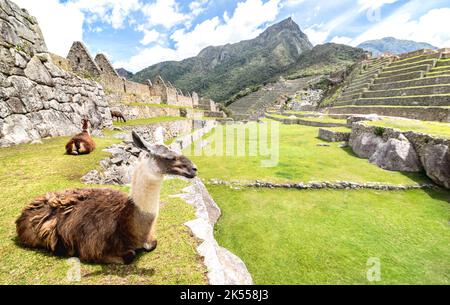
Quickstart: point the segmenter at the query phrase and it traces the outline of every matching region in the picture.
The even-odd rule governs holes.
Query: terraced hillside
[[[238,100],[229,106],[235,117],[254,117],[264,113],[266,108],[270,106],[280,98],[285,95],[289,96],[294,94],[298,91],[304,89],[308,83],[313,78],[308,77],[306,78],[302,78],[291,80],[281,80],[273,84],[268,84],[259,90],[248,95]]]
[[[382,115],[400,116],[425,120],[432,120],[450,122],[450,49],[441,49],[436,51],[430,50],[422,50],[402,55],[398,58],[394,57],[365,61],[354,71],[345,84],[341,95],[332,106],[334,107],[328,111],[332,113],[376,113]]]

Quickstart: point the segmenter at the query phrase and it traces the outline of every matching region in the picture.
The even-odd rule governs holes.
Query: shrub
[[[382,137],[385,131],[385,129],[386,128],[382,127],[377,126],[376,128],[375,126],[374,133],[375,135],[381,137]]]

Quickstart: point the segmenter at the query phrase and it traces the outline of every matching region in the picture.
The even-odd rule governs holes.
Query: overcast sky
[[[79,40],[85,43],[94,56],[100,52],[105,53],[116,67],[123,67],[131,71],[136,72],[152,64],[168,60],[178,60],[197,55],[200,50],[209,45],[221,45],[255,37],[270,25],[291,16],[309,37],[314,45],[329,42],[343,43],[355,46],[364,41],[388,36],[430,43],[438,47],[450,47],[450,0],[341,0],[337,1],[287,0],[198,0],[194,1],[174,0],[12,0],[20,6],[25,8],[38,19],[50,51],[65,57],[73,41]]]

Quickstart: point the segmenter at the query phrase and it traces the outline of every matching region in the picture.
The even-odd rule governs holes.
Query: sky
[[[93,56],[98,53],[105,53],[116,68],[122,67],[130,71],[135,72],[156,63],[169,60],[180,60],[197,55],[204,48],[211,45],[222,45],[256,37],[269,26],[290,16],[307,35],[314,45],[330,42],[340,43],[355,46],[367,40],[392,37],[430,43],[437,47],[450,47],[450,0],[315,0],[198,0],[192,1],[176,0],[12,0],[19,6],[26,9],[37,18],[45,38],[49,51],[65,57],[74,41],[83,41]]]

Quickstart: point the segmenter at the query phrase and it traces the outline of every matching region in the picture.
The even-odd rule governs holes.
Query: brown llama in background
[[[117,121],[119,121],[123,120],[123,122],[126,122],[126,120],[123,114],[119,111],[110,111],[111,113],[112,119],[117,118]]]
[[[82,120],[83,126],[83,131],[72,138],[66,145],[66,153],[69,155],[79,155],[88,154],[94,151],[96,145],[90,134],[89,129],[89,122],[86,118]]]
[[[142,154],[134,170],[130,195],[117,190],[109,189],[78,189],[53,192],[37,198],[25,208],[16,222],[17,233],[19,242],[23,245],[32,248],[42,248],[50,251],[57,255],[79,257],[83,262],[129,264],[134,260],[138,251],[153,251],[157,247],[156,228],[156,222],[159,214],[160,200],[160,191],[164,175],[168,174],[182,176],[188,178],[194,178],[197,174],[197,168],[189,159],[161,144],[150,144],[146,142],[133,132],[133,138],[135,145],[149,154]]]

